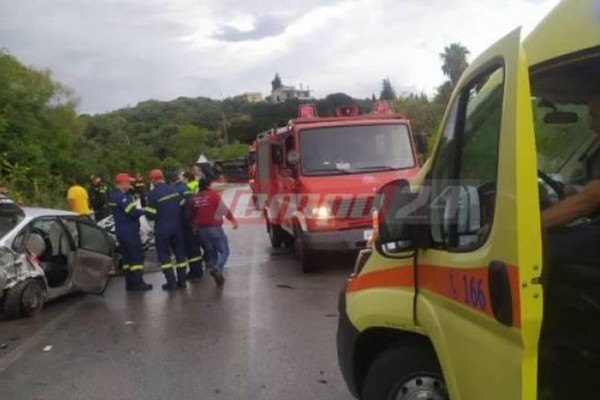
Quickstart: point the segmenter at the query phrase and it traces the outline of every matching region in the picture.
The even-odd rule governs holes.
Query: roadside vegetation
[[[296,115],[299,103],[293,100],[277,104],[267,102],[249,103],[240,98],[216,100],[203,97],[191,98],[182,97],[171,101],[150,100],[141,102],[135,106],[95,115],[77,114],[77,97],[71,89],[53,79],[51,71],[36,69],[25,65],[7,51],[0,51],[0,191],[9,193],[15,200],[24,204],[64,207],[65,182],[67,178],[76,178],[86,185],[90,174],[99,174],[108,180],[117,171],[143,172],[156,167],[172,170],[190,166],[201,153],[212,160],[244,157],[251,142],[259,132],[284,124]],[[380,95],[364,99],[355,99],[343,93],[335,93],[315,101],[320,115],[331,115],[337,106],[345,104],[358,104],[362,112],[371,112],[373,101],[379,98],[393,101],[396,109],[410,119],[414,132],[433,135],[437,130],[454,84],[467,65],[468,50],[459,44],[452,44],[441,53],[442,69],[450,79],[441,85],[432,99],[421,93],[404,93],[397,95],[389,77],[383,80]]]

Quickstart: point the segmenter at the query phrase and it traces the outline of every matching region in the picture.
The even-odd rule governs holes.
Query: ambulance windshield
[[[302,171],[304,175],[335,175],[396,170],[410,168],[415,166],[415,161],[407,126],[403,124],[386,124],[380,125],[344,126],[312,129],[306,129],[300,132],[300,148]]]

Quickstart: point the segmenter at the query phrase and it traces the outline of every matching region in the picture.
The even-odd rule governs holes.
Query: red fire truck
[[[318,117],[315,106],[311,104],[300,105],[298,118],[290,120],[286,126],[264,132],[258,135],[256,143],[257,154],[256,181],[258,204],[264,215],[272,246],[293,245],[304,272],[310,272],[317,267],[316,252],[323,251],[347,252],[363,248],[372,234],[371,215],[375,193],[383,184],[396,179],[410,179],[418,173],[419,169],[410,123],[400,113],[394,113],[388,103],[382,102],[376,104],[374,113],[360,115],[358,106],[339,106],[333,117]]]
[[[249,178],[248,180],[250,188],[252,192],[252,197],[255,204],[256,204],[256,199],[258,188],[257,189],[256,172],[256,140],[249,146],[248,153],[248,172]]]

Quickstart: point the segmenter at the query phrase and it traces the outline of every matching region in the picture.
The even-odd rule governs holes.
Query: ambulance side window
[[[478,76],[465,86],[458,97],[452,112],[455,116],[451,115],[446,126],[439,153],[432,171],[431,181],[432,197],[431,218],[432,236],[434,243],[441,247],[461,251],[475,249],[484,243],[490,232],[494,214],[499,155],[498,151],[504,89],[504,71],[500,65]]]

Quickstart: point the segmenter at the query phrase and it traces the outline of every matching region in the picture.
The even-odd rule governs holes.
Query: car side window
[[[62,221],[67,230],[71,236],[76,246],[79,242],[79,234],[76,220],[73,218],[63,218]]]
[[[62,248],[61,243],[65,236],[65,231],[57,217],[43,217],[35,220],[28,226],[28,231],[31,232],[40,234],[44,240],[47,248],[45,253],[49,256],[54,256],[62,254]]]
[[[432,240],[439,246],[454,250],[468,250],[480,246],[487,238],[491,229],[495,207],[496,187],[499,157],[498,150],[502,113],[504,89],[504,67],[498,66],[478,76],[465,86],[458,98],[457,115],[454,121],[454,133],[441,150],[441,157],[436,161],[431,178],[432,198],[431,218],[432,226]]]
[[[82,249],[107,255],[110,255],[111,251],[110,241],[105,233],[100,228],[85,222],[77,221],[79,242],[78,247]]]

